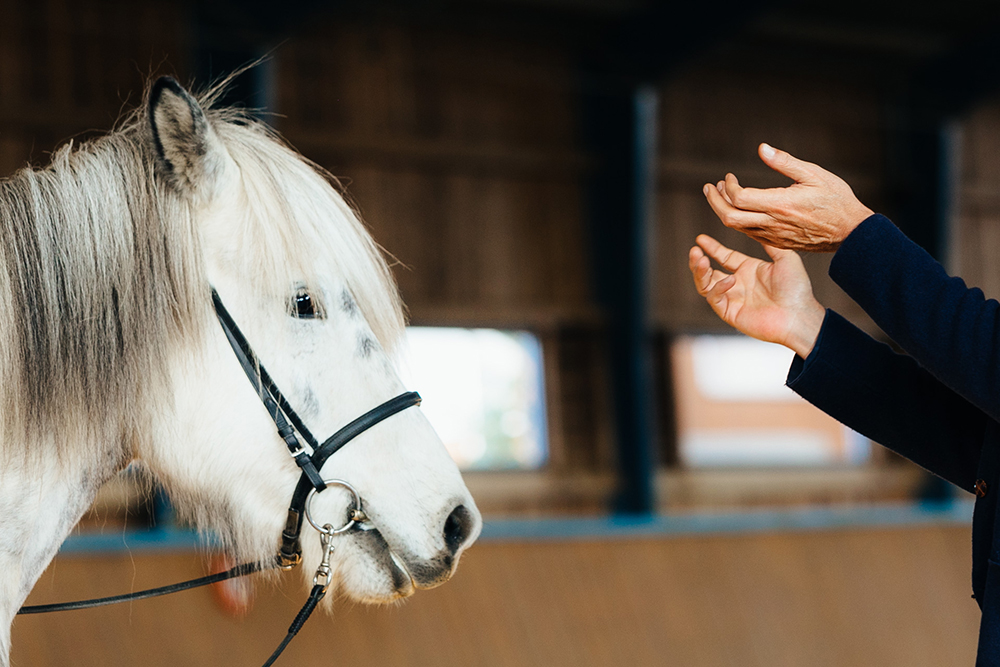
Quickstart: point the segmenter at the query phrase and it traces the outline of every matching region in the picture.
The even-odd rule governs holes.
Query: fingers
[[[761,143],[758,149],[760,158],[772,169],[800,183],[811,182],[816,180],[818,166],[801,160],[784,151],[776,149],[765,143]]]
[[[725,312],[728,296],[728,292],[737,282],[736,277],[711,268],[710,262],[700,247],[696,246],[690,249],[689,258],[689,263],[697,291],[720,316]]]
[[[725,187],[712,186],[707,183],[702,190],[713,210],[725,226],[740,230],[749,227],[762,227],[773,221],[767,214],[755,211],[746,211],[734,206],[721,194],[725,191]]]
[[[730,276],[724,272],[712,269],[710,261],[699,246],[691,247],[689,254],[689,265],[695,285],[696,289],[700,295],[707,296],[715,287],[719,282],[724,280]]]
[[[711,273],[712,271],[709,259],[704,254],[700,247],[695,246],[690,249],[689,254],[689,268],[692,274],[697,292],[702,295],[706,294],[710,287]]]
[[[726,201],[734,207],[746,211],[762,212],[772,215],[779,210],[779,206],[783,204],[786,197],[787,188],[773,188],[769,189],[747,188],[742,187],[734,174],[728,173],[724,181],[720,182]]]
[[[718,182],[716,186],[717,189],[727,203],[733,206],[735,206],[726,188],[726,181],[724,180]]]
[[[708,292],[704,295],[709,305],[718,311],[724,312],[726,303],[727,295],[730,289],[736,285],[737,281],[735,276],[730,275],[716,282]]]
[[[750,258],[742,253],[724,246],[712,237],[703,234],[696,237],[696,242],[705,253],[717,262],[725,269],[729,271],[735,271],[745,262]]]

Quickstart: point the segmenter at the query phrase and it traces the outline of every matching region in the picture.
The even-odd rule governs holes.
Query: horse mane
[[[143,104],[109,134],[74,146],[72,142],[54,153],[50,166],[40,169],[25,168],[0,181],[0,462],[17,452],[49,451],[123,463],[132,457],[138,440],[150,434],[150,412],[171,405],[166,364],[179,345],[195,345],[212,317],[195,202],[172,186],[159,172]],[[287,293],[296,280],[310,280],[335,270],[343,279],[384,348],[392,350],[402,331],[404,317],[394,280],[379,249],[327,173],[294,151],[266,126],[235,110],[212,108],[226,82],[198,97],[215,133],[239,169],[248,196],[242,207],[246,215],[232,241],[233,268],[266,293]]]

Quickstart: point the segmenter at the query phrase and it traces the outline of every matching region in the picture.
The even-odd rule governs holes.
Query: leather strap
[[[275,424],[279,435],[285,442],[290,454],[314,487],[319,491],[324,490],[326,486],[316,467],[295,436],[295,428],[315,451],[317,441],[302,422],[259,361],[248,342],[223,304],[217,292],[212,288],[212,299],[220,323],[241,366]],[[296,427],[292,428],[285,419],[286,414]]]
[[[417,392],[407,392],[385,402],[349,423],[320,445],[296,413],[259,360],[249,343],[213,288],[212,297],[217,316],[231,346],[246,375],[275,424],[279,433],[302,472],[292,497],[279,550],[279,562],[282,567],[292,567],[300,561],[301,551],[299,540],[304,517],[306,498],[313,488],[320,492],[327,488],[319,472],[329,457],[362,432],[389,417],[409,407],[419,405],[422,399]],[[313,449],[312,456],[306,454],[295,436],[296,429]],[[294,430],[285,419],[285,414],[294,425]]]
[[[170,585],[138,591],[132,593],[93,599],[40,605],[30,605],[21,607],[17,614],[22,615],[85,609],[166,595],[220,582],[226,580],[277,567],[276,561],[269,563],[245,563],[237,565],[226,571]]]
[[[323,598],[326,592],[326,587],[318,584],[313,586],[310,595],[290,626],[286,636],[264,664],[263,667],[271,667],[287,646],[297,634],[314,611],[317,605]]]
[[[41,605],[23,606],[16,614],[22,615],[86,609],[165,595],[220,582],[233,578],[276,567],[276,562],[266,564],[256,563],[246,563],[238,565],[226,571],[171,585],[115,596],[70,602]],[[326,586],[314,585],[309,596],[291,624],[285,637],[262,667],[271,667],[304,625],[326,593]]]
[[[410,407],[419,405],[422,400],[418,392],[406,392],[389,400],[366,413],[341,428],[314,451],[312,461],[316,469],[321,470],[326,461],[335,453],[354,438],[380,422]],[[279,558],[284,562],[293,562],[301,552],[298,542],[304,517],[305,505],[309,493],[313,487],[311,480],[304,473],[300,478],[293,493],[279,554]]]

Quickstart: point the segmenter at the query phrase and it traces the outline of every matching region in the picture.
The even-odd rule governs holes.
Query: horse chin
[[[377,529],[354,532],[344,538],[344,544],[338,548],[344,551],[339,570],[339,582],[341,592],[352,600],[370,604],[383,604],[403,599],[413,594],[416,587],[407,567],[402,559],[394,553]]]

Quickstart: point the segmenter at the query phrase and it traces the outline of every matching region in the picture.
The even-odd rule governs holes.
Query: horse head
[[[381,253],[328,175],[277,139],[265,126],[231,111],[211,109],[210,100],[198,100],[170,78],[155,82],[148,97],[146,138],[153,148],[154,174],[169,224],[190,225],[195,243],[194,260],[203,263],[204,303],[196,309],[199,321],[169,353],[169,395],[174,403],[154,417],[154,433],[137,454],[168,490],[180,510],[219,537],[224,548],[239,560],[273,559],[300,472],[215,319],[207,287],[214,287],[272,378],[304,422],[321,440],[363,413],[404,391],[392,355],[403,331],[403,312],[393,280]],[[388,601],[442,583],[452,575],[462,552],[478,535],[482,520],[454,462],[419,409],[410,407],[363,432],[328,460],[320,474],[348,481],[359,492],[367,519],[359,528],[336,536],[331,562],[334,580],[345,595],[361,601]],[[349,490],[334,485],[315,496],[310,506],[317,523],[341,526],[354,503]],[[322,555],[318,532],[305,528],[302,537],[305,572],[310,578]]]

